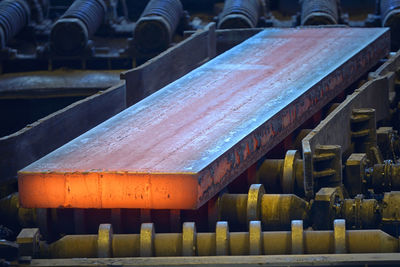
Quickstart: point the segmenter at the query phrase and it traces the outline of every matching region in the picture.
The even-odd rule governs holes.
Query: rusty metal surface
[[[195,32],[189,37],[180,43],[141,65],[133,69],[121,73],[121,79],[126,80],[127,92],[127,107],[135,104],[141,100],[183,76],[216,56],[216,42],[215,23],[209,23],[203,30],[199,30]],[[153,78],[157,75],[157,79]]]
[[[173,209],[194,209],[199,207],[213,196],[339,93],[365,73],[389,52],[390,41],[388,29],[372,29],[317,28],[311,29],[267,29],[119,114],[52,153],[22,170],[19,174],[19,187],[22,205],[29,207],[138,208]]]

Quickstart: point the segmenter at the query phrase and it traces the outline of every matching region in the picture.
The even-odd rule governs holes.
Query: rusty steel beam
[[[212,197],[342,91],[373,67],[378,61],[389,53],[390,40],[388,29],[334,28],[312,28],[308,29],[267,29],[160,90],[19,172],[19,189],[22,206],[27,207],[123,208],[181,209],[196,209]]]

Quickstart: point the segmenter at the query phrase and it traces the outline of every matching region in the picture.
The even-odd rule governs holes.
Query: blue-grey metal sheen
[[[151,0],[147,5],[140,18],[136,23],[134,31],[134,40],[136,51],[140,54],[157,54],[168,48],[173,39],[173,36],[178,26],[183,14],[183,7],[180,0]]]
[[[383,27],[390,27],[391,31],[392,51],[397,51],[400,47],[400,0],[381,0],[380,5],[381,16],[382,24]]]
[[[339,12],[338,7],[339,3],[338,0],[302,0],[301,11],[301,25],[323,25],[338,24],[339,18]]]
[[[160,16],[167,20],[169,25],[172,32],[175,30],[178,25],[183,11],[183,7],[180,0],[151,0],[146,7],[141,16],[141,17],[154,16]]]
[[[21,203],[26,207],[119,208],[177,209],[197,209],[219,192],[333,99],[365,74],[390,52],[390,41],[388,28],[295,28],[291,29],[266,29],[232,49],[208,62],[172,83],[20,171],[18,177]]]
[[[30,9],[28,3],[24,0],[4,0],[0,2],[0,48],[3,48],[11,38],[17,34],[21,29],[29,23],[30,17]]]
[[[224,4],[224,8],[220,16],[218,24],[218,28],[222,29],[237,28],[253,28],[257,26],[261,8],[260,0],[226,0]]]
[[[107,6],[103,0],[75,0],[71,6],[67,10],[54,24],[51,30],[50,39],[52,50],[58,54],[64,56],[77,56],[83,53],[88,44],[89,39],[94,35],[97,30],[104,21],[107,10]]]
[[[88,35],[91,36],[95,33],[97,29],[104,20],[107,8],[103,0],[75,0],[74,2],[63,15],[61,18],[75,18],[79,19],[84,22],[86,26],[88,31]]]
[[[380,6],[382,21],[382,25],[384,25],[385,26],[388,19],[389,19],[390,15],[393,11],[398,10],[400,9],[400,0],[381,0],[380,2]]]

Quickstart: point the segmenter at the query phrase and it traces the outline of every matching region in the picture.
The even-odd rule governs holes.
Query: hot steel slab
[[[308,28],[304,29],[267,29],[169,85],[20,171],[18,175],[21,204],[25,207],[55,208],[60,207],[87,208],[141,208],[164,209],[194,209],[199,207],[222,189],[284,138],[389,53],[389,30],[381,28]]]

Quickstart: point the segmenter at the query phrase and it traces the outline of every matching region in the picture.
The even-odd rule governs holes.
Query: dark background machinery
[[[400,169],[398,159],[400,155],[398,96],[400,55],[395,53],[400,47],[400,2],[395,0],[368,1],[306,0],[199,1],[191,0],[144,1],[116,0],[63,1],[59,0],[1,0],[0,5],[0,164],[0,214],[1,264],[29,264],[34,258],[43,258],[42,264],[56,258],[128,257],[153,256],[149,261],[156,260],[158,256],[209,256],[213,255],[373,253],[380,263],[398,264],[399,208]],[[57,119],[54,114],[66,112],[71,106],[101,94],[119,83],[121,72],[135,68],[146,68],[152,59],[168,66],[169,47],[185,58],[200,52],[200,47],[188,51],[180,46],[197,30],[207,29],[208,22],[215,22],[217,30],[217,54],[221,53],[254,34],[262,27],[287,27],[329,25],[328,27],[390,27],[392,54],[347,90],[265,156],[265,160],[239,176],[228,188],[199,209],[194,211],[121,209],[25,209],[19,206],[16,172],[21,168],[68,141],[63,139],[39,153],[28,149],[46,141],[29,134],[29,128],[34,129],[47,116]],[[383,77],[391,72],[388,101],[390,106],[385,115],[375,115],[375,111],[352,108],[345,122],[340,112],[346,108],[345,94],[355,96],[381,85]],[[339,131],[338,135],[347,136],[351,144],[337,147],[338,143],[327,143],[317,149],[311,160],[300,156],[305,151],[302,142],[311,133],[330,125],[320,120],[339,115],[343,123],[351,125],[349,132]],[[20,144],[22,151],[33,155],[25,160],[18,153],[10,154],[13,138],[19,138],[23,133],[29,142]],[[310,198],[303,184],[308,163],[315,169],[309,176],[315,179],[314,196]],[[342,254],[342,258],[326,258],[328,263],[337,264],[348,259]],[[106,118],[99,118],[97,122],[81,121],[89,129]],[[68,127],[68,120],[59,120],[58,128]],[[250,208],[255,209],[257,216],[249,218]],[[316,258],[310,257],[304,263],[319,262]],[[167,76],[173,80],[175,70],[171,69]],[[290,187],[285,184],[289,176],[293,182]],[[295,265],[298,259],[287,256]],[[74,265],[78,263],[72,260],[64,264]],[[152,265],[163,264],[156,261]]]
[[[216,21],[219,28],[291,27],[312,24],[340,24],[352,26],[370,27],[391,26],[392,34],[393,52],[399,48],[396,39],[399,35],[397,29],[398,5],[397,1],[383,1],[379,6],[373,1],[346,1],[342,3],[335,1],[268,1],[227,1],[226,5],[221,1],[176,1],[154,2],[144,10],[149,1],[86,1],[76,2],[70,7],[73,1],[3,1],[1,7],[3,11],[1,40],[2,48],[1,58],[2,84],[2,115],[10,111],[15,114],[11,120],[9,116],[1,116],[2,127],[0,136],[8,135],[39,119],[100,89],[104,89],[115,83],[120,70],[133,68],[182,40],[184,31],[199,29],[211,21]],[[68,93],[47,94],[53,98],[52,105],[43,105],[43,98],[48,97],[39,82],[29,85],[19,84],[18,74],[23,72],[27,75],[49,79],[47,88],[51,87],[51,82],[63,74],[72,77],[63,86]],[[93,79],[80,80],[78,85],[73,82],[96,70],[105,83],[101,88]],[[23,93],[37,87],[33,97]],[[151,34],[164,37],[155,41]],[[82,77],[76,77],[79,69]]]

